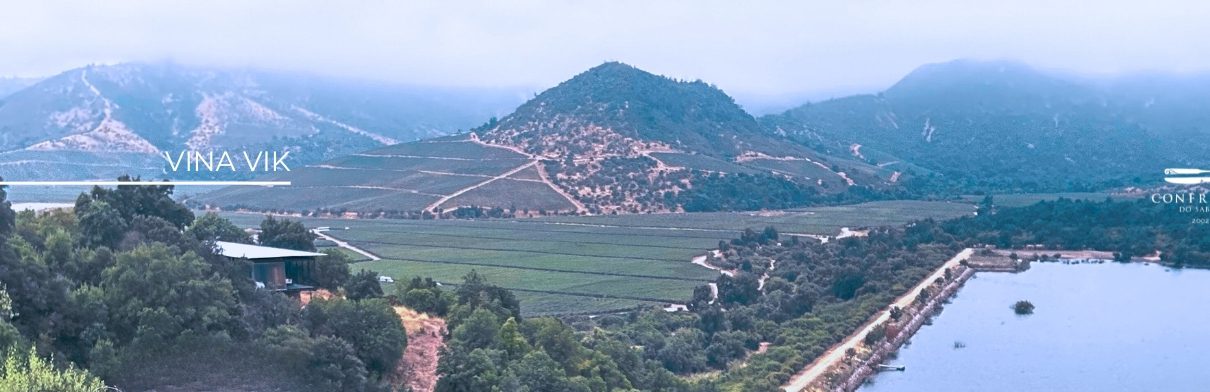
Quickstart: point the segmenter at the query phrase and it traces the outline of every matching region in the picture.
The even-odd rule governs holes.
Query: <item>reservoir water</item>
[[[860,392],[926,391],[1210,391],[1210,310],[1210,271],[1190,269],[1180,270],[1138,263],[1124,264],[1106,262],[1101,264],[1034,263],[1031,269],[1020,274],[978,272],[958,293],[932,324],[923,326],[890,364],[907,366],[906,372],[879,372]],[[1036,307],[1034,315],[1017,316],[1010,307],[1019,299],[1030,300]]]

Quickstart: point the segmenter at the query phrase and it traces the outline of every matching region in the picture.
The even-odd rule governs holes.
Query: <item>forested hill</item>
[[[763,133],[755,120],[720,89],[703,81],[680,81],[652,74],[623,63],[609,62],[590,69],[540,94],[497,123],[479,129],[484,140],[520,146],[533,153],[558,155],[587,153],[568,146],[550,143],[551,139],[585,136],[585,130],[549,125],[569,125],[594,126],[620,137],[663,144],[664,148],[695,152],[718,157],[735,157],[749,150],[757,149],[773,154],[801,151]],[[611,143],[607,147],[623,148],[628,146]],[[548,124],[553,119],[564,124]]]
[[[212,213],[197,217],[187,208],[171,199],[173,186],[122,186],[115,189],[96,188],[79,196],[73,209],[14,212],[0,188],[0,364],[0,391],[92,392],[105,390],[158,391],[391,391],[408,337],[389,301],[383,299],[377,274],[365,271],[353,274],[343,253],[335,252],[299,263],[298,284],[322,288],[337,295],[317,295],[305,305],[281,292],[259,288],[250,277],[251,266],[243,259],[227,258],[216,252],[217,241],[254,243],[247,232]],[[260,225],[259,245],[315,252],[315,235],[299,222],[268,218]]]
[[[934,179],[921,178],[915,184],[952,191],[990,190],[1015,191],[1083,190],[1157,181],[1162,168],[1172,165],[1195,165],[1206,162],[1205,141],[1189,140],[1191,135],[1206,135],[1207,125],[1197,123],[1197,112],[1207,104],[1181,98],[1197,96],[1192,87],[1173,83],[1166,86],[1121,80],[1105,83],[1049,74],[1018,63],[1002,62],[957,61],[920,67],[883,93],[850,97],[808,104],[777,115],[764,116],[760,121],[770,132],[788,136],[822,151],[848,154],[872,164],[923,174],[934,173]]]
[[[814,194],[835,194],[853,186],[876,187],[891,184],[892,173],[858,161],[825,156],[762,130],[756,120],[720,89],[701,81],[682,81],[655,75],[622,63],[611,62],[594,67],[542,93],[519,107],[514,113],[472,131],[484,143],[512,147],[540,159],[556,185],[596,212],[640,212],[717,209],[774,208],[810,202]],[[745,195],[733,194],[744,183],[752,192]]]

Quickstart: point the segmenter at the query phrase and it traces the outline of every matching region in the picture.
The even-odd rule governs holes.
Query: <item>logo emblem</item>
[[[1187,168],[1166,168],[1164,171],[1165,176],[1164,181],[1172,184],[1187,185],[1194,185],[1206,183],[1210,183],[1210,170],[1195,169]]]

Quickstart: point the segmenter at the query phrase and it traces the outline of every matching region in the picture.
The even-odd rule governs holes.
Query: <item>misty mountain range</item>
[[[1202,77],[1150,76],[1093,82],[1050,75],[1018,63],[959,61],[922,66],[882,93],[848,97],[807,105],[761,119],[766,128],[822,151],[859,156],[870,163],[886,166],[911,164],[940,175],[933,179],[949,188],[1006,191],[1087,190],[1154,182],[1163,167],[1205,164],[1207,158],[1208,110],[1210,106],[1210,79]]]
[[[620,63],[606,63],[534,97],[509,114],[522,100],[515,90],[422,88],[260,71],[218,70],[166,64],[128,64],[78,68],[19,89],[0,101],[0,167],[5,178],[107,178],[125,172],[162,177],[162,162],[146,158],[165,150],[225,148],[291,149],[298,164],[309,165],[388,145],[454,134],[473,127],[475,142],[513,149],[542,167],[553,189],[599,212],[676,211],[691,202],[726,208],[769,207],[765,204],[680,199],[704,188],[738,186],[719,179],[730,174],[759,175],[763,187],[780,191],[805,184],[806,194],[828,195],[856,186],[863,189],[910,188],[922,193],[1087,190],[1157,183],[1162,167],[1206,165],[1210,144],[1205,141],[1210,117],[1210,78],[1199,76],[1137,75],[1106,80],[1090,80],[1042,72],[1015,62],[956,61],[922,66],[885,91],[805,104],[782,113],[753,118],[722,91],[704,82],[672,81]]]
[[[303,162],[312,162],[381,146],[438,136],[480,124],[487,118],[507,112],[524,98],[524,92],[499,89],[461,89],[422,87],[318,77],[308,75],[249,70],[214,69],[167,64],[132,63],[107,66],[90,66],[67,71],[10,93],[0,101],[0,165],[7,166],[5,178],[16,179],[54,177],[58,179],[110,178],[115,170],[98,170],[97,161],[109,165],[115,156],[129,164],[166,151],[225,149],[264,149],[287,150]],[[138,175],[163,177],[161,161],[152,161],[150,167],[131,165]],[[70,155],[94,157],[86,160],[63,158]]]

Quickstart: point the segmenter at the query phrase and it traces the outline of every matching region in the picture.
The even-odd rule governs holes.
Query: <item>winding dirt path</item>
[[[769,267],[762,275],[758,280],[758,290],[763,291],[766,282],[770,276],[770,272],[774,270],[776,266],[777,260],[771,258]]]
[[[846,351],[861,344],[865,336],[878,325],[889,319],[889,312],[881,310],[877,316],[869,321],[841,342],[834,346],[817,358],[800,372],[792,377],[789,383],[781,388],[788,392],[801,392],[823,375],[837,363],[843,360]],[[895,306],[906,309],[915,299],[920,290],[928,287],[938,278],[942,277],[947,269],[958,266],[962,260],[969,258],[973,253],[973,249],[967,248],[958,253],[915,286],[898,298],[888,306]]]
[[[567,192],[552,182],[543,165],[537,165],[536,167],[539,175],[540,181],[545,184],[569,202],[579,214],[583,214],[587,212],[587,208],[582,203]]]
[[[735,272],[729,270],[725,270],[720,267],[712,265],[706,262],[709,254],[705,254],[693,258],[692,261],[693,264],[701,266],[708,269],[720,272],[721,274],[733,277]],[[718,257],[719,251],[717,250],[711,250],[710,253],[715,255],[715,257]]]
[[[707,254],[705,254],[695,257],[691,260],[692,264],[698,265],[711,270],[718,271],[720,274],[733,277],[735,272],[729,270],[725,270],[721,268],[710,264],[706,262],[710,254],[714,254],[717,258],[720,253],[719,250],[712,250]],[[719,289],[717,283],[713,282],[710,282],[707,284],[711,291],[711,300],[709,303],[713,304],[719,299]]]
[[[491,177],[486,180],[465,188],[459,190],[451,194],[445,196],[425,207],[426,210],[434,211],[443,204],[456,197],[468,192],[479,188],[493,182],[510,176],[537,164],[539,161],[530,161],[524,164],[499,175]]]
[[[539,164],[541,161],[539,157],[533,154],[526,152],[518,147],[500,145],[487,143],[480,140],[477,135],[472,133],[467,141],[473,143],[486,147],[504,149],[524,156],[533,161],[540,178],[540,182],[544,183],[570,203],[578,214],[582,214],[587,213],[587,209],[581,202],[551,181],[546,171],[544,166]]]
[[[368,258],[372,261],[376,261],[381,260],[381,257],[363,249],[353,246],[347,242],[331,236],[325,233],[328,230],[313,229],[312,232],[322,239],[330,241],[336,244],[340,247],[351,250]]]

